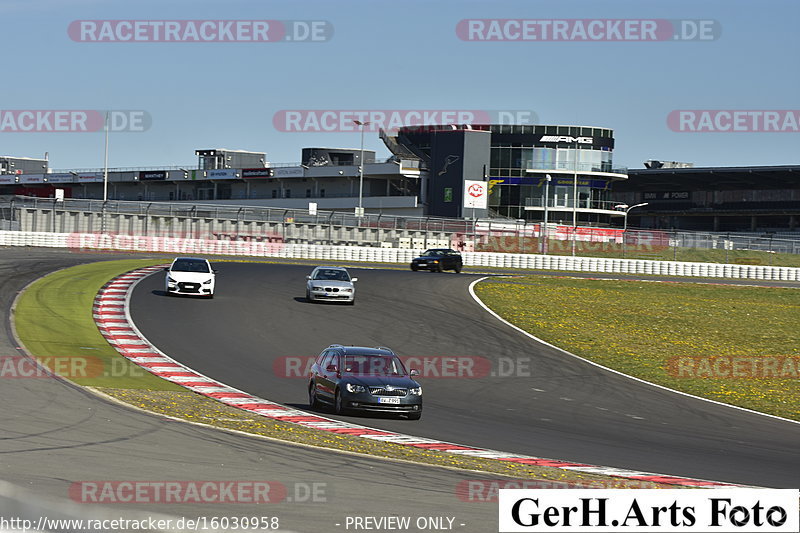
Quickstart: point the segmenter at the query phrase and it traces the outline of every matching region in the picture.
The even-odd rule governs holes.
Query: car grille
[[[325,287],[324,291],[325,290],[327,292],[339,292],[339,288],[337,287]]]
[[[388,396],[405,397],[407,394],[407,389],[403,388],[396,388],[389,390],[383,387],[369,387],[370,393],[375,396]]]
[[[178,283],[178,287],[181,292],[200,292],[201,283],[196,283],[182,282]]]

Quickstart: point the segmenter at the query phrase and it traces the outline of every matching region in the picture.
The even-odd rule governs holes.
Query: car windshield
[[[422,255],[427,256],[438,256],[443,255],[442,251],[440,250],[428,250]]]
[[[210,270],[207,262],[203,260],[199,260],[181,259],[174,262],[171,269],[172,271],[185,272],[208,273]]]
[[[406,375],[406,371],[401,361],[398,357],[389,355],[346,355],[343,371],[348,374],[357,375],[368,375],[372,376],[379,375]]]
[[[333,269],[321,269],[317,270],[312,279],[317,280],[349,281],[350,281],[350,277],[347,272],[343,270]]]

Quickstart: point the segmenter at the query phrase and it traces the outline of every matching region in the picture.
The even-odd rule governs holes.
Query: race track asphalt
[[[651,472],[770,487],[796,487],[800,478],[800,424],[782,421],[679,395],[605,371],[535,342],[491,317],[468,295],[467,288],[477,275],[352,268],[359,280],[356,306],[309,304],[304,299],[305,276],[312,267],[286,264],[217,263],[217,296],[212,300],[165,297],[161,273],[146,278],[135,290],[130,308],[135,323],[148,339],[170,356],[206,375],[256,395],[291,406],[307,407],[306,382],[302,377],[289,377],[282,362],[315,356],[331,343],[390,347],[402,356],[487,358],[495,375],[478,376],[462,373],[455,377],[423,376],[425,411],[420,422],[379,416],[345,416],[339,418],[374,427],[509,452]]]
[[[122,517],[133,511],[181,516],[278,516],[282,529],[301,532],[336,531],[347,516],[454,516],[456,529],[469,533],[497,530],[497,504],[461,502],[456,494],[456,486],[466,480],[492,479],[496,476],[380,460],[282,444],[168,420],[102,400],[86,390],[57,379],[34,378],[0,380],[0,479],[28,490],[43,498],[69,499],[69,488],[74,482],[107,480],[126,481],[238,480],[283,482],[291,495],[315,483],[324,496],[314,503],[244,504],[160,504],[128,503],[111,506]],[[0,248],[0,306],[4,314],[0,346],[0,355],[15,356],[20,353],[12,337],[8,318],[11,301],[27,283],[51,271],[76,264],[131,256],[72,253],[67,251]],[[100,506],[88,503],[80,507],[86,518],[96,517]]]

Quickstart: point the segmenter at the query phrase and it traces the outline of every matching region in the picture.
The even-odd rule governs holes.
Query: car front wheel
[[[309,404],[311,408],[315,408],[319,407],[319,401],[317,397],[316,388],[314,384],[312,383],[309,388]]]
[[[456,265],[454,269],[455,273],[461,273],[463,267],[461,266],[463,265]]]
[[[342,397],[340,391],[337,389],[335,393],[334,404],[334,411],[336,415],[341,415],[345,413],[345,409],[343,403]]]

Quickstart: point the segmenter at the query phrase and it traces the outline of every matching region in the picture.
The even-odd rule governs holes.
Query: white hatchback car
[[[192,295],[203,296],[213,299],[215,287],[215,271],[207,260],[203,258],[185,257],[178,257],[172,263],[170,267],[166,267],[166,295]]]
[[[327,266],[321,266],[315,268],[307,278],[306,299],[311,303],[323,300],[344,302],[353,305],[355,300],[355,289],[354,284],[358,278],[351,278],[347,270],[343,267]]]

